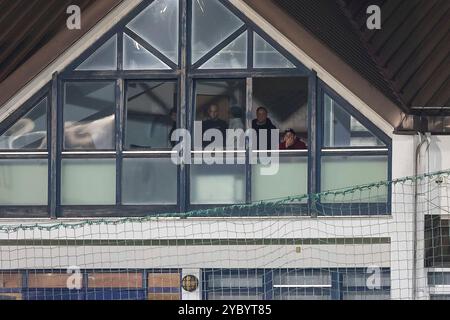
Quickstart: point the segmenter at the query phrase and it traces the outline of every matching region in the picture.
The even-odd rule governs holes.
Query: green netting
[[[3,222],[0,226],[0,298],[11,299],[281,299],[436,299],[444,297],[435,287],[450,285],[450,274],[445,268],[450,268],[449,182],[450,170],[312,194],[181,213],[170,213],[134,218],[122,218],[44,221],[32,223]]]

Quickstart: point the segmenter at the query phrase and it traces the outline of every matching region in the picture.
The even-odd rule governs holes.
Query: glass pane
[[[295,68],[295,65],[292,63],[279,52],[259,35],[256,33],[254,33],[254,68]]]
[[[243,69],[247,68],[247,32],[245,32],[218,53],[203,65],[199,69]]]
[[[165,64],[141,45],[137,42],[125,34],[124,33],[123,38],[124,43],[123,46],[124,53],[123,60],[124,58],[123,66],[124,70],[149,70],[170,69],[170,67]]]
[[[271,144],[278,140],[280,149],[302,150],[307,149],[308,139],[308,78],[302,77],[275,77],[271,78],[254,78],[253,85],[252,128],[257,132],[257,144],[253,145],[253,149],[277,149]],[[279,129],[280,133],[279,137],[270,138],[271,134],[276,134],[275,129]],[[267,136],[267,141],[259,140],[262,134]]]
[[[46,159],[40,160],[0,160],[0,205],[47,205],[48,185],[48,163]]]
[[[273,175],[261,175],[261,168],[267,167],[260,164],[252,166],[252,201],[270,200],[307,194],[308,172],[308,161],[306,157],[279,157],[279,168],[277,173]]]
[[[226,81],[198,81],[196,84],[196,104],[194,134],[196,138],[193,142],[202,141],[202,146],[195,145],[196,151],[206,147],[212,143],[209,139],[202,139],[209,129],[218,129],[222,135],[223,148],[227,146],[227,142],[236,149],[243,150],[245,147],[245,136],[243,132],[236,132],[236,138],[230,137],[231,141],[226,140],[227,129],[240,129],[245,130],[246,90],[245,80],[228,80]],[[220,146],[220,143],[214,144]]]
[[[177,202],[177,166],[173,164],[171,159],[157,158],[152,159],[123,159],[123,166],[122,189],[122,197],[123,204],[130,205],[142,205],[171,204],[175,205]]]
[[[360,273],[352,272],[347,272],[343,274],[343,280],[342,285],[345,287],[367,287],[367,290],[369,290],[368,284],[370,285],[377,274],[369,270],[370,272],[365,273],[359,272]],[[380,286],[385,287],[390,286],[390,272],[378,272],[379,277],[379,281],[376,281]]]
[[[295,271],[281,272],[277,272],[273,277],[273,286],[284,286],[288,285],[293,286],[295,285],[300,286],[331,286],[332,282],[330,272],[325,270],[315,270],[311,271],[299,270],[293,270]]]
[[[63,114],[64,120],[64,145],[65,149],[101,150],[110,150],[115,149],[115,84],[107,82],[69,82],[65,84],[64,110]]]
[[[283,288],[283,290],[274,290],[274,300],[331,300],[330,290],[321,288],[313,288],[308,290],[296,288]]]
[[[178,62],[178,57],[179,11],[179,7],[178,0],[155,0],[144,10],[126,26],[131,30],[137,34],[155,48],[170,59],[177,64]]]
[[[14,150],[21,149],[47,149],[47,98],[45,98],[35,106],[8,129],[4,133],[0,135],[0,149]]]
[[[386,291],[381,290],[377,290],[375,291],[366,291],[344,292],[343,295],[343,300],[390,300],[390,293]]]
[[[75,69],[79,71],[94,70],[117,70],[117,35],[115,35],[107,41],[82,63]]]
[[[208,300],[230,300],[234,301],[255,300],[263,300],[263,294],[253,294],[248,292],[246,293],[245,291],[241,293],[233,293],[213,292],[209,292],[208,295]]]
[[[244,23],[223,5],[218,0],[197,0],[192,2],[192,64],[196,62],[208,52],[218,45],[235,31],[241,27]]]
[[[388,160],[387,156],[328,156],[322,158],[321,175],[321,190],[326,191],[352,187],[364,184],[368,184],[387,180],[388,166]],[[374,187],[367,190],[356,191],[345,195],[331,195],[322,197],[324,202],[358,202],[375,203],[373,202],[383,203],[387,201],[387,186],[378,187]]]
[[[127,115],[126,124],[125,149],[153,149],[170,148],[175,144],[171,142],[171,134],[176,129],[177,109],[177,82],[145,81],[127,82],[127,100],[126,109]]]
[[[359,122],[342,108],[339,104],[335,102],[332,98],[325,94],[324,107],[324,147],[338,147],[361,146],[384,146],[384,143],[382,142]]]
[[[438,268],[450,268],[450,221],[448,218],[444,218],[439,215],[425,215],[425,266],[429,268],[431,267]],[[446,279],[450,281],[450,277],[447,272]],[[442,273],[436,273],[436,275],[445,275]],[[432,285],[432,281],[428,284]]]
[[[261,275],[251,274],[247,274],[244,270],[244,272],[237,274],[211,274],[208,279],[208,288],[217,290],[226,288],[230,289],[233,288],[258,288],[263,287],[263,278]]]
[[[191,204],[236,204],[245,202],[246,189],[245,186],[245,165],[191,165],[191,178],[190,182],[191,192]]]
[[[115,160],[109,159],[64,159],[62,162],[62,178],[61,197],[63,205],[113,205],[117,202],[115,200],[116,190],[116,171]]]

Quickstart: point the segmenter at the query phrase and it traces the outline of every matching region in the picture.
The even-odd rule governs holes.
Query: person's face
[[[219,115],[219,111],[217,106],[215,105],[211,105],[209,109],[208,110],[208,114],[209,118],[215,120],[217,119]]]
[[[295,135],[291,132],[287,132],[285,135],[285,141],[291,141],[295,139]]]
[[[263,109],[261,109],[257,111],[257,120],[259,123],[263,123],[266,122],[267,118],[267,112]]]

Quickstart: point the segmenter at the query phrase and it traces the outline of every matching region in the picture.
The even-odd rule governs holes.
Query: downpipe
[[[412,299],[416,301],[417,289],[417,250],[417,238],[418,212],[418,200],[419,196],[418,191],[418,182],[417,177],[419,174],[419,167],[421,164],[420,158],[422,149],[425,144],[427,145],[425,152],[427,152],[430,146],[431,140],[431,134],[429,133],[423,134],[419,132],[418,135],[420,141],[416,149],[415,156],[414,174],[415,178],[414,187],[414,211],[413,226],[414,230],[413,237],[413,282]]]

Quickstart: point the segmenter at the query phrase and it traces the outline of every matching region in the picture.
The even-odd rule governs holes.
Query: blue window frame
[[[305,140],[309,150],[282,153],[281,159],[286,176],[301,169],[302,175],[295,176],[306,183],[292,185],[296,195],[303,193],[311,194],[321,192],[326,186],[337,187],[324,178],[334,166],[343,164],[342,157],[360,157],[369,165],[387,163],[386,181],[391,178],[391,140],[316,77],[315,72],[308,69],[238,10],[225,0],[212,0],[204,14],[222,12],[229,21],[229,25],[210,29],[217,37],[203,46],[195,58],[192,45],[194,34],[194,18],[209,22],[212,17],[200,17],[196,0],[145,0],[140,4],[60,73],[54,75],[52,81],[37,97],[47,96],[49,105],[48,122],[48,152],[25,156],[48,159],[48,206],[27,206],[24,214],[24,207],[19,205],[0,205],[0,216],[70,217],[99,216],[138,216],[171,212],[181,212],[201,208],[210,208],[224,203],[202,204],[191,202],[192,187],[192,169],[188,166],[179,166],[171,172],[171,176],[176,176],[177,186],[166,186],[176,197],[171,196],[161,200],[142,201],[129,198],[122,188],[127,179],[123,175],[130,159],[148,161],[147,166],[170,158],[170,149],[160,148],[130,150],[127,145],[126,132],[128,86],[132,83],[147,82],[176,83],[177,93],[174,102],[177,113],[176,127],[191,130],[194,113],[196,86],[199,81],[219,81],[238,79],[244,82],[247,98],[245,123],[249,127],[253,102],[251,93],[261,79],[298,79],[306,89],[307,126],[308,130]],[[110,94],[110,102],[114,109],[111,122],[114,128],[111,145],[95,148],[65,148],[65,94],[67,86],[76,83],[107,83],[114,87]],[[66,197],[65,189],[64,169],[75,167],[76,160],[93,163],[92,168],[108,160],[115,177],[108,180],[108,187],[97,189],[108,190],[102,201],[75,201]],[[259,210],[258,215],[375,214],[388,214],[390,210],[390,187],[386,199],[354,203],[346,201],[313,201]],[[342,108],[341,124],[332,131],[341,137],[332,148],[324,139],[324,98],[325,94]],[[245,164],[244,203],[248,204],[268,197],[265,190],[258,189],[257,185],[277,183],[273,181],[262,181],[248,161]],[[160,6],[170,8],[163,12],[170,21],[179,23],[164,24],[165,29],[174,31],[167,39],[154,32],[145,33],[147,21],[143,17],[154,15]],[[378,144],[363,149],[352,146],[341,147],[350,138],[363,140],[372,137]],[[369,130],[346,130],[344,123],[353,121]],[[0,157],[17,159],[23,156],[2,153]],[[94,122],[102,119],[88,114],[85,118]],[[107,66],[99,62],[102,56],[109,61]],[[223,64],[227,60],[236,60],[235,64]],[[17,112],[25,112],[29,102]],[[278,191],[277,197],[286,196],[285,192]],[[15,121],[13,116],[4,123]],[[253,214],[240,211],[236,214]]]
[[[341,300],[354,299],[358,300],[365,299],[390,299],[390,272],[388,268],[380,269],[380,278],[374,287],[369,284],[371,273],[367,273],[365,268],[324,268],[322,269],[203,269],[203,291],[202,296],[204,300],[239,299],[272,300],[300,299],[309,300]]]
[[[64,270],[53,269],[45,270],[35,270],[2,270],[0,273],[0,280],[3,275],[9,276],[13,274],[14,278],[9,280],[5,288],[0,288],[0,300],[4,299],[13,300],[114,300],[181,299],[181,269],[109,269],[105,270],[101,269],[90,269],[80,270],[82,281],[80,289],[67,289],[66,282],[70,275]],[[89,280],[90,276],[95,274],[110,275],[117,276],[124,275],[118,281],[114,281],[114,278],[101,281],[99,284],[91,285]],[[173,278],[178,277],[180,281],[164,282],[164,280],[158,279],[152,283],[149,282],[149,275],[155,275],[164,279],[165,274]],[[136,281],[132,281],[135,277]]]

